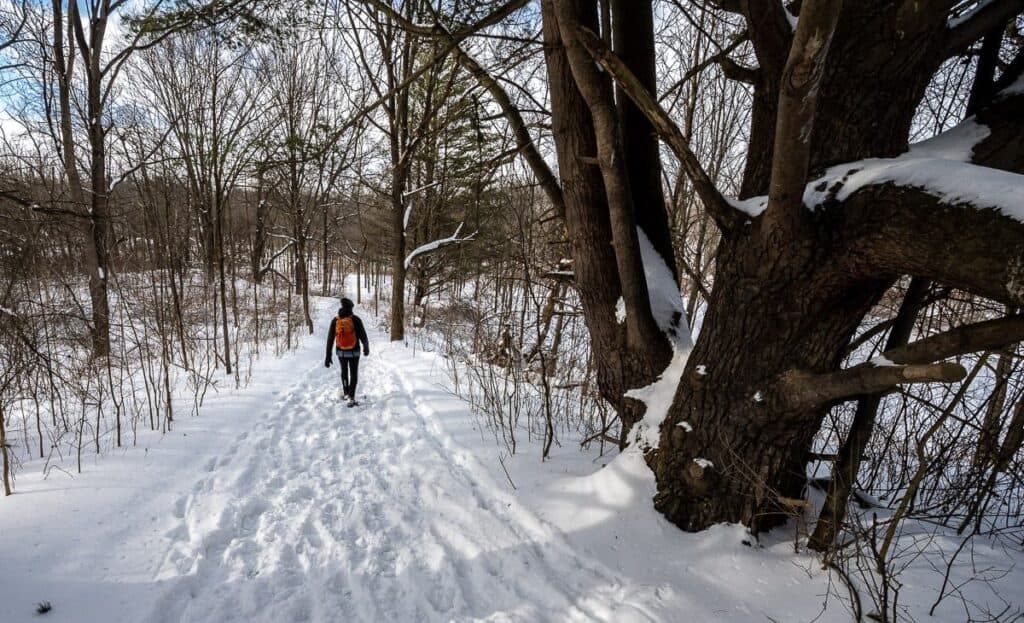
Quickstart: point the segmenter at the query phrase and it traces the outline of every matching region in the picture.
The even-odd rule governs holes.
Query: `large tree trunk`
[[[992,3],[965,27],[946,29],[949,7],[938,0],[898,5],[880,0],[840,3],[835,0],[804,0],[795,33],[780,2],[730,2],[744,13],[757,57],[752,133],[742,195],[769,194],[766,210],[756,217],[735,210],[704,187],[701,198],[723,232],[716,256],[715,280],[701,332],[660,433],[660,445],[646,453],[658,483],[655,506],[684,529],[699,530],[717,522],[742,522],[756,530],[776,524],[793,510],[786,499],[802,497],[807,452],[829,405],[852,396],[883,391],[900,383],[962,379],[962,367],[933,363],[958,352],[948,344],[907,354],[892,368],[867,365],[839,372],[847,345],[864,316],[901,274],[917,275],[1012,304],[1024,300],[1020,252],[1024,224],[993,212],[943,202],[919,188],[877,183],[839,199],[839,185],[815,190],[828,196],[814,212],[802,206],[805,184],[829,166],[869,157],[894,156],[906,150],[912,119],[929,81],[943,60],[963,49],[1009,4]],[[592,78],[573,47],[574,32],[611,73],[615,60],[600,54],[598,38],[580,31],[598,32],[595,4],[585,0],[546,0],[542,6],[555,138],[576,280],[592,340],[602,395],[623,412],[622,391],[650,375],[650,360],[640,361],[624,343],[612,309],[622,292],[620,246],[611,247],[619,189],[608,171],[607,118],[594,103]],[[990,127],[992,136],[974,148],[974,163],[1016,171],[1021,169],[1021,96],[997,103],[977,121]],[[690,178],[700,179],[686,146],[660,122],[656,125],[683,160]],[[646,58],[631,58],[633,73],[643,73]],[[651,86],[635,76],[632,88],[649,91]]]
[[[662,257],[676,278],[676,265],[661,179],[662,173],[657,135],[652,125],[637,106],[619,89],[616,94],[623,146],[623,154],[631,192],[637,226],[642,229],[655,249]],[[657,94],[653,13],[651,0],[612,0],[611,7],[613,18],[612,34],[615,51],[648,91]]]
[[[761,235],[759,216],[749,228],[726,232],[717,253],[714,287],[704,323],[668,417],[661,427],[661,446],[647,456],[659,482],[655,504],[670,520],[688,530],[699,530],[717,522],[741,522],[756,530],[778,523],[794,510],[779,498],[802,498],[806,454],[831,400],[806,403],[791,397],[795,386],[782,382],[797,369],[807,374],[807,384],[838,369],[851,336],[865,314],[901,273],[927,277],[1006,302],[1021,300],[1024,292],[998,284],[1011,282],[1024,233],[1019,222],[992,215],[1001,225],[990,224],[983,211],[943,208],[925,193],[881,185],[813,213],[802,209],[796,229],[784,236]],[[866,31],[845,26],[837,31],[839,52],[822,89],[810,152],[810,170],[872,154],[893,155],[905,148],[913,112],[936,62],[936,50],[908,50],[895,42],[907,57],[900,62],[860,49]],[[1019,172],[1022,118],[1006,100],[978,118],[992,124],[992,137],[975,148],[975,162]],[[940,251],[948,241],[956,253],[943,259]],[[849,58],[859,59],[856,71],[841,64]],[[765,190],[766,184],[748,179],[748,186]],[[910,32],[911,45],[926,45]],[[694,372],[699,364],[707,375]],[[750,154],[752,161],[766,154]]]
[[[591,93],[591,106],[577,85],[558,21],[555,1],[545,0],[542,4],[545,57],[551,90],[555,142],[564,201],[566,226],[572,254],[575,284],[583,304],[584,317],[590,336],[600,393],[618,412],[622,421],[623,438],[642,414],[641,405],[624,397],[628,390],[648,384],[663,370],[669,359],[668,343],[662,336],[640,339],[648,333],[641,324],[634,325],[634,339],[627,339],[630,323],[651,323],[649,302],[637,300],[638,291],[647,296],[646,284],[631,283],[634,294],[626,304],[647,304],[647,319],[627,316],[625,327],[616,320],[616,310],[620,300],[627,297],[621,276],[624,270],[631,280],[637,277],[631,268],[620,266],[618,253],[638,253],[635,231],[631,240],[625,239],[622,225],[613,226],[613,214],[605,188],[608,167],[620,164],[613,155],[604,154],[605,176],[597,160],[603,151],[611,147],[605,143],[600,152],[592,106],[601,93]],[[597,28],[597,5],[591,0],[570,0],[559,8],[566,19],[573,20],[593,29]],[[661,220],[667,223],[662,202],[644,208],[651,212],[661,211]],[[623,196],[617,196],[618,210],[632,210],[632,198],[624,205]],[[646,217],[649,222],[659,221],[657,217]],[[620,235],[615,247],[616,230]],[[610,97],[603,104],[611,104]]]
[[[391,341],[404,341],[405,299],[406,272],[404,263],[406,251],[406,242],[403,227],[403,221],[401,203],[392,206],[392,225],[393,233],[391,277],[392,275],[390,337]]]
[[[837,458],[832,467],[831,481],[813,533],[808,541],[811,548],[824,551],[832,546],[845,520],[849,500],[867,445],[871,438],[877,414],[882,402],[883,394],[873,394],[859,397],[849,433],[837,452]],[[995,96],[994,75],[1005,22],[986,34],[978,61],[966,114],[973,115]],[[885,347],[886,351],[906,345],[909,341],[918,313],[925,304],[930,282],[916,276],[910,282],[901,305],[893,321]],[[996,376],[997,386],[1001,386],[1002,395],[998,388],[992,397],[979,441],[979,450],[972,464],[978,467],[978,457],[992,451],[996,435],[989,437],[985,433],[990,430],[1002,409],[1006,386],[1002,378],[1007,372],[1009,357],[1000,356]]]
[[[771,390],[779,376],[793,368],[824,373],[838,368],[844,348],[864,315],[890,284],[890,280],[850,279],[842,268],[821,260],[834,249],[789,245],[784,255],[753,233],[723,240],[718,252],[716,278],[703,328],[692,353],[669,417],[663,426],[660,446],[648,459],[658,478],[659,488],[654,504],[670,519],[686,529],[700,529],[718,521],[742,522],[755,528],[779,522],[785,511],[773,502],[779,497],[800,497],[803,483],[804,455],[817,428],[811,423],[821,416],[818,408],[791,408]],[[693,372],[700,365],[703,375]]]

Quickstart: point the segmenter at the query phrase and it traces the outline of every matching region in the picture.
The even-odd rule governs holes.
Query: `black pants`
[[[341,376],[344,394],[349,396],[354,397],[358,380],[358,371],[360,354],[358,349],[350,351],[341,350],[336,348],[336,353],[338,357],[341,369]]]

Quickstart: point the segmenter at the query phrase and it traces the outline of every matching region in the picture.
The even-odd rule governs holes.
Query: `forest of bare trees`
[[[658,484],[652,506],[683,531],[699,531],[722,522],[743,524],[756,536],[783,525],[841,575],[875,578],[864,596],[883,620],[898,619],[898,575],[908,553],[892,544],[914,522],[1019,548],[1024,539],[1024,379],[1020,346],[1024,330],[1024,6],[1021,0],[470,0],[226,1],[41,3],[0,0],[0,440],[5,494],[15,491],[21,463],[85,456],[132,445],[138,429],[171,430],[179,418],[201,414],[206,393],[247,384],[255,357],[278,355],[315,330],[319,297],[348,296],[373,312],[392,340],[445,353],[456,388],[483,416],[504,454],[520,453],[522,437],[540,440],[544,459],[553,444],[576,443],[609,455],[631,448],[642,452]]]

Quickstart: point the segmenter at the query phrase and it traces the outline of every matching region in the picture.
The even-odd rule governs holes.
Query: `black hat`
[[[340,302],[342,309],[352,310],[354,306],[354,302],[348,298],[341,298]]]

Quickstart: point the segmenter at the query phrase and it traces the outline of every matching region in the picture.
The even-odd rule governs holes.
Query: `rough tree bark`
[[[626,172],[616,137],[620,135],[610,86],[583,57],[586,53],[577,40],[567,46],[566,37],[574,40],[578,23],[596,31],[598,21],[597,4],[591,0],[560,2],[544,0],[542,6],[545,57],[551,89],[552,119],[570,249],[574,262],[574,283],[583,303],[584,318],[590,335],[600,393],[616,409],[622,421],[623,439],[642,414],[639,404],[624,397],[627,390],[651,383],[668,363],[670,352],[667,340],[656,331],[641,267],[631,175]],[[645,223],[667,222],[663,200],[656,205],[645,206]],[[627,309],[626,328],[618,324],[615,311],[621,296]],[[638,140],[639,149],[649,148],[643,140]],[[582,80],[585,86],[580,89],[576,79]],[[653,50],[653,42],[644,49]],[[671,255],[665,258],[673,266]],[[630,287],[624,289],[624,277]]]
[[[765,195],[766,211],[740,211],[722,198],[653,93],[650,3],[618,3],[614,37],[601,30],[597,0],[541,0],[543,34],[557,159],[575,280],[589,332],[600,392],[618,411],[627,430],[640,414],[623,394],[654,379],[668,362],[662,336],[648,336],[637,276],[636,238],[627,229],[647,221],[661,181],[622,159],[650,160],[651,128],[672,148],[709,214],[722,231],[708,311],[654,448],[644,448],[657,480],[656,507],[681,528],[695,531],[721,521],[745,523],[755,531],[779,522],[790,510],[779,498],[801,498],[809,446],[830,404],[862,394],[888,391],[903,383],[960,380],[965,370],[942,359],[976,350],[997,348],[1022,336],[1019,316],[963,328],[885,353],[895,366],[860,365],[839,370],[854,332],[879,297],[902,275],[913,275],[1019,307],[1024,297],[1024,224],[997,211],[967,203],[945,202],[921,188],[881,182],[840,194],[844,181],[811,189],[825,197],[811,210],[804,204],[808,183],[831,166],[866,158],[893,157],[907,150],[913,114],[939,66],[1024,10],[1024,0],[988,3],[950,27],[950,0],[895,3],[885,0],[804,0],[795,32],[782,3],[769,0],[719,0],[719,7],[742,14],[760,66],[729,74],[754,86],[751,134],[740,198]],[[997,97],[995,87],[974,121],[989,128],[989,136],[974,146],[972,164],[1019,173],[1024,170],[1024,94]],[[607,80],[584,56],[584,49],[619,85],[619,102],[613,102]],[[624,328],[614,318],[620,295],[630,311]],[[650,125],[636,122],[639,110]]]
[[[941,0],[897,5],[880,0],[843,4],[833,0],[806,0],[794,33],[780,3],[746,0],[731,4],[744,15],[759,63],[754,75],[753,124],[742,195],[768,195],[766,210],[755,216],[707,201],[723,234],[716,256],[716,276],[701,332],[661,430],[660,444],[646,454],[657,479],[656,507],[683,529],[698,530],[720,521],[745,523],[755,531],[778,523],[790,511],[778,498],[801,498],[807,452],[829,404],[861,393],[886,390],[902,383],[958,380],[964,371],[956,365],[936,363],[963,350],[925,349],[928,357],[908,359],[892,369],[868,366],[839,371],[846,348],[865,314],[900,275],[915,275],[1013,305],[1022,302],[1024,225],[996,211],[945,203],[921,189],[888,183],[871,184],[839,200],[838,184],[815,211],[804,208],[805,186],[829,166],[870,157],[894,157],[907,149],[911,120],[929,82],[943,60],[962,51],[1021,8],[1022,2],[993,3],[953,29],[947,26],[950,4]],[[596,3],[579,0],[551,0],[542,4],[554,127],[577,281],[598,361],[602,391],[617,407],[616,392],[632,379],[627,361],[603,354],[621,352],[610,307],[622,288],[615,282],[609,201],[615,190],[594,163],[603,165],[600,138],[606,124],[588,103],[586,78],[561,43],[575,33],[572,23],[597,33]],[[997,100],[979,112],[977,122],[990,127],[991,136],[974,147],[973,163],[1016,172],[1023,171],[1024,97],[1018,95]],[[687,153],[655,123],[677,154]],[[596,44],[587,47],[608,71],[613,65],[595,53]],[[659,121],[655,110],[643,109],[650,120]],[[978,340],[959,346],[980,349]]]
[[[718,521],[741,521],[755,530],[778,523],[789,511],[777,499],[802,497],[806,452],[830,401],[794,402],[778,381],[793,370],[806,371],[805,385],[839,368],[844,349],[864,315],[900,273],[927,277],[1003,301],[1019,300],[1022,292],[1001,285],[1011,282],[1024,236],[1021,223],[994,213],[982,213],[969,207],[943,206],[924,192],[882,184],[857,192],[845,202],[836,201],[815,213],[797,207],[793,228],[777,238],[755,222],[751,228],[727,232],[718,251],[716,279],[706,319],[670,413],[663,426],[660,447],[648,456],[660,484],[655,504],[670,520],[687,529],[700,529]],[[913,112],[941,58],[946,20],[941,10],[907,16],[888,6],[869,12],[860,3],[842,9],[824,70],[808,150],[808,169],[814,173],[834,163],[872,156],[892,156],[906,149]],[[992,112],[994,143],[1021,136],[1022,119],[1005,104]],[[769,172],[789,155],[749,153],[747,159],[773,162],[749,168],[744,187],[765,191]],[[1013,158],[1011,150],[980,145],[974,162],[1002,168]],[[708,376],[693,375],[695,365],[705,365]],[[768,210],[757,222],[772,217],[771,199]],[[693,432],[675,425],[687,420]],[[936,248],[915,257],[928,244]],[[772,52],[758,50],[759,58]]]

